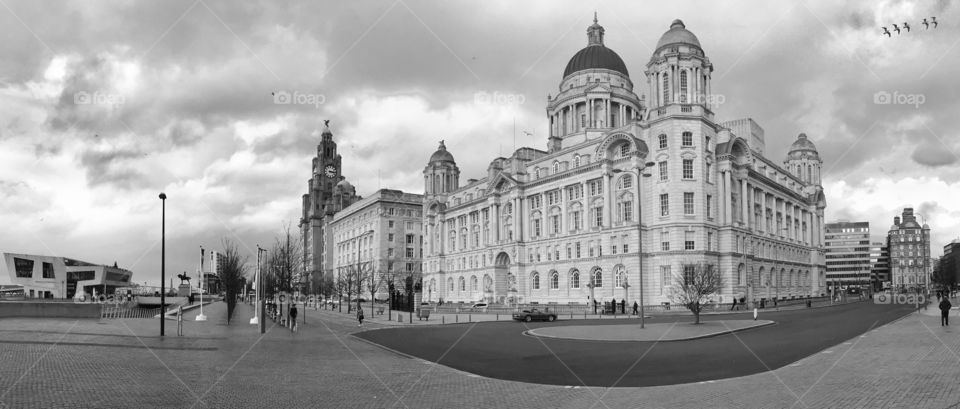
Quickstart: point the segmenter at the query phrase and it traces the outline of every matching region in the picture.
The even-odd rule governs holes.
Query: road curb
[[[524,331],[522,334],[529,337],[579,341],[590,342],[652,342],[656,343],[663,342],[678,342],[702,339],[753,329],[760,328],[767,326],[776,324],[776,321],[771,321],[761,324],[727,331],[717,332],[690,337],[678,339],[646,340],[618,340],[572,338],[547,335],[543,335],[531,333],[537,329]]]

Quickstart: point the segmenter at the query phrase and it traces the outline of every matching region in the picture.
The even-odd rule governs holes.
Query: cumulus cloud
[[[9,12],[0,12],[0,26],[7,28],[0,63],[0,223],[15,230],[36,232],[26,240],[0,236],[0,247],[136,266],[137,275],[156,284],[160,204],[156,194],[166,191],[173,270],[190,270],[198,241],[215,247],[225,235],[248,249],[267,242],[283,221],[297,223],[322,120],[329,118],[348,179],[366,196],[379,187],[422,192],[422,168],[441,138],[458,161],[463,179],[483,177],[490,161],[525,145],[543,149],[547,138],[546,95],[555,94],[567,59],[586,44],[585,32],[596,6],[606,31],[605,44],[623,56],[638,94],[648,94],[644,70],[653,46],[674,18],[681,18],[697,36],[715,67],[712,89],[726,98],[717,111],[718,119],[752,117],[766,129],[768,157],[779,163],[798,133],[805,132],[818,147],[824,162],[828,219],[870,220],[876,231],[884,230],[902,206],[920,207],[942,242],[960,218],[960,198],[950,197],[960,177],[955,130],[960,128],[960,87],[951,86],[960,54],[952,47],[959,30],[947,24],[890,39],[880,34],[879,26],[936,15],[943,21],[958,21],[960,14],[949,2],[902,1],[774,4],[738,3],[669,3],[655,9],[633,4],[519,3],[500,1],[467,4],[411,0],[398,3],[250,2],[176,0],[162,3],[84,4],[56,1],[41,8],[30,2],[8,2]],[[273,97],[279,92],[315,97],[309,103],[279,103]],[[522,98],[520,103],[495,104],[477,97],[498,93]],[[923,96],[923,103],[900,103],[894,95]],[[895,103],[877,103],[875,96],[886,91]]]

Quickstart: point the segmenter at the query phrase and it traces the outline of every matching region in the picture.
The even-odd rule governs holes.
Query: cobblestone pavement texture
[[[176,337],[176,323],[168,321],[165,338],[159,338],[158,320],[136,319],[108,320],[52,320],[0,319],[0,408],[146,408],[161,407],[232,408],[236,407],[419,408],[566,407],[575,408],[670,407],[753,408],[807,407],[820,408],[942,408],[960,403],[960,327],[939,327],[939,318],[914,314],[776,370],[751,376],[691,384],[636,388],[566,387],[513,382],[480,377],[417,359],[402,356],[349,335],[361,330],[352,316],[341,313],[306,310],[307,320],[295,333],[267,320],[268,331],[262,336],[248,322],[253,308],[241,305],[231,325],[225,326],[223,302],[204,309],[210,321],[195,323],[189,314],[184,318],[184,337]],[[383,324],[369,323],[365,327],[379,327]]]
[[[590,326],[578,325],[547,327],[528,330],[526,334],[542,337],[603,341],[669,341],[686,340],[714,336],[756,327],[774,324],[771,320],[718,320],[716,321],[704,321],[696,325],[689,323],[658,323],[646,324],[642,330],[635,322],[619,325]]]

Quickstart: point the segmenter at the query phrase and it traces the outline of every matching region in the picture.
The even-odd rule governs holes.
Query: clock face
[[[329,178],[334,178],[336,175],[336,168],[332,165],[327,165],[324,169],[324,174]]]

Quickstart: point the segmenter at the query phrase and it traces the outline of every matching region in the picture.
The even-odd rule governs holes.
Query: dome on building
[[[685,44],[702,48],[696,36],[691,32],[686,29],[684,24],[681,20],[677,19],[672,22],[669,30],[664,33],[659,40],[655,48],[657,50],[669,45]]]
[[[430,158],[429,163],[440,162],[448,162],[455,163],[454,158],[451,153],[447,151],[445,146],[444,141],[440,141],[439,145],[438,150],[433,153]]]
[[[566,77],[571,74],[579,71],[591,69],[606,69],[618,72],[629,77],[625,64],[621,58],[617,53],[602,45],[590,45],[579,51],[571,58],[566,67],[563,76]]]
[[[351,191],[355,190],[355,189],[352,184],[350,184],[345,178],[337,183],[336,188],[341,190],[344,191]]]
[[[795,159],[804,156],[811,156],[817,158],[819,158],[817,150],[813,142],[809,140],[805,134],[801,132],[798,136],[797,140],[793,143],[788,151],[788,159]]]
[[[597,23],[597,19],[595,14],[594,24],[587,28],[588,38],[588,46],[577,52],[569,61],[564,71],[563,78],[579,71],[594,69],[606,69],[618,72],[626,76],[629,76],[625,63],[617,53],[603,45],[604,28]]]

